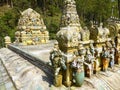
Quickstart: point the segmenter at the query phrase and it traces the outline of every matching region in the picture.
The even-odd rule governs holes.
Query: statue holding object
[[[78,47],[78,51],[77,49],[76,55],[72,62],[72,66],[71,64],[73,72],[73,81],[77,86],[81,86],[83,84],[85,76],[84,75],[84,57],[85,53],[84,55],[85,51],[85,50],[82,44],[79,44]],[[74,82],[74,80],[75,80],[75,81]]]
[[[102,63],[102,67],[103,71],[105,71],[106,72],[108,68],[109,64],[109,48],[106,48],[104,45],[102,48],[102,53],[101,57]]]

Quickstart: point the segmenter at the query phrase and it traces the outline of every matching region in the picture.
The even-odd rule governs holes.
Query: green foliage
[[[114,10],[113,14],[114,13],[113,17],[114,16],[117,17],[118,15],[117,5],[117,1],[115,0],[114,1],[113,3],[112,0],[76,0],[77,7],[78,13],[80,17],[84,22],[85,23],[87,23],[92,20],[93,21],[95,21],[99,23],[101,22],[105,22],[109,17],[110,19],[110,17],[112,14],[112,7]],[[113,7],[114,5],[114,8]]]
[[[56,35],[57,31],[58,33],[60,21],[61,14],[57,15],[56,15],[53,17],[49,16],[45,17],[43,17],[45,25],[46,25],[48,30],[50,34],[50,39],[55,39]],[[58,19],[58,17],[59,17],[59,18]]]
[[[31,7],[32,6],[30,2],[30,0],[18,0],[20,1],[16,0],[13,0],[13,4],[14,8],[16,8],[18,10],[24,10]]]
[[[11,37],[12,40],[14,40],[14,34],[16,29],[17,23],[18,22],[17,19],[18,16],[16,12],[15,14],[16,11],[14,9],[10,9],[9,11],[4,13],[4,15],[0,17],[0,40],[2,43],[2,47],[4,44],[3,40],[4,42],[4,37],[7,35]]]

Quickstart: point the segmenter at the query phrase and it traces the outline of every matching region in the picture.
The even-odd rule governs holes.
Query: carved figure
[[[94,62],[93,69],[94,67],[93,72],[95,74],[99,71],[100,71],[101,68],[100,67],[101,61],[100,56],[100,52],[97,46],[96,47],[94,50],[95,54],[94,52]]]
[[[93,57],[95,53],[95,47],[94,49],[93,43],[90,43],[90,51],[92,55]]]
[[[112,48],[114,51],[114,60],[115,64],[119,64],[119,59],[120,55],[119,57],[119,52],[115,43],[114,42],[113,40],[112,43]]]
[[[101,57],[102,61],[102,67],[103,71],[105,71],[106,72],[108,68],[109,62],[109,49],[104,46],[102,48],[102,53]]]
[[[50,52],[50,60],[54,69],[54,74],[55,78],[54,82],[55,86],[61,86],[62,84],[62,74],[61,76],[60,71],[63,67],[64,71],[66,68],[65,62],[62,56],[62,53],[60,49],[59,48],[58,43],[57,41],[54,45],[54,49]],[[61,81],[58,80],[61,78]]]
[[[16,31],[15,34],[15,40],[16,38],[15,43],[19,43],[20,41],[20,31]]]
[[[5,38],[4,36],[5,42],[6,49],[8,46],[11,42],[11,38],[9,36],[6,36]]]
[[[110,51],[110,57],[109,55],[110,60],[109,64],[112,69],[113,69],[115,61],[114,62],[115,57],[114,59],[115,53],[113,46]]]
[[[72,63],[72,69],[73,67],[72,71],[73,69],[73,75],[75,82],[77,86],[81,86],[83,84],[84,80],[84,64],[83,66],[84,60],[84,50],[83,46],[79,44],[78,47],[78,49],[76,53],[76,57],[74,59]]]
[[[93,64],[94,58],[90,52],[88,48],[86,53],[85,60],[85,76],[90,78],[93,73]]]
[[[93,72],[95,75],[98,70],[99,72],[99,61],[98,61],[100,58],[99,52],[97,48],[94,48],[93,43],[90,43],[90,52],[94,59],[93,62]]]

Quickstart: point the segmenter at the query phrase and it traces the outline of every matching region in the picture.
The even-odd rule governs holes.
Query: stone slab
[[[10,78],[10,77],[7,72],[2,62],[1,63],[1,58],[0,61],[0,90],[15,90],[15,88],[11,79]]]

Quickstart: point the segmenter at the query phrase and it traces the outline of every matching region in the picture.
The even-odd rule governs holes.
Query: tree
[[[4,41],[3,38],[7,35],[11,37],[12,41],[14,41],[14,37],[15,39],[14,34],[16,30],[17,23],[18,21],[17,22],[17,17],[19,17],[17,13],[18,12],[14,10],[10,10],[3,15],[5,16],[1,16],[0,19],[0,41],[3,42]],[[3,46],[1,43],[0,47],[2,45]],[[13,12],[14,12],[14,13],[13,14]]]
[[[76,0],[77,7],[78,13],[81,19],[86,23],[90,22],[91,20],[97,22],[101,23],[99,22],[105,22],[109,17],[110,19],[112,7],[113,4],[111,0]]]

